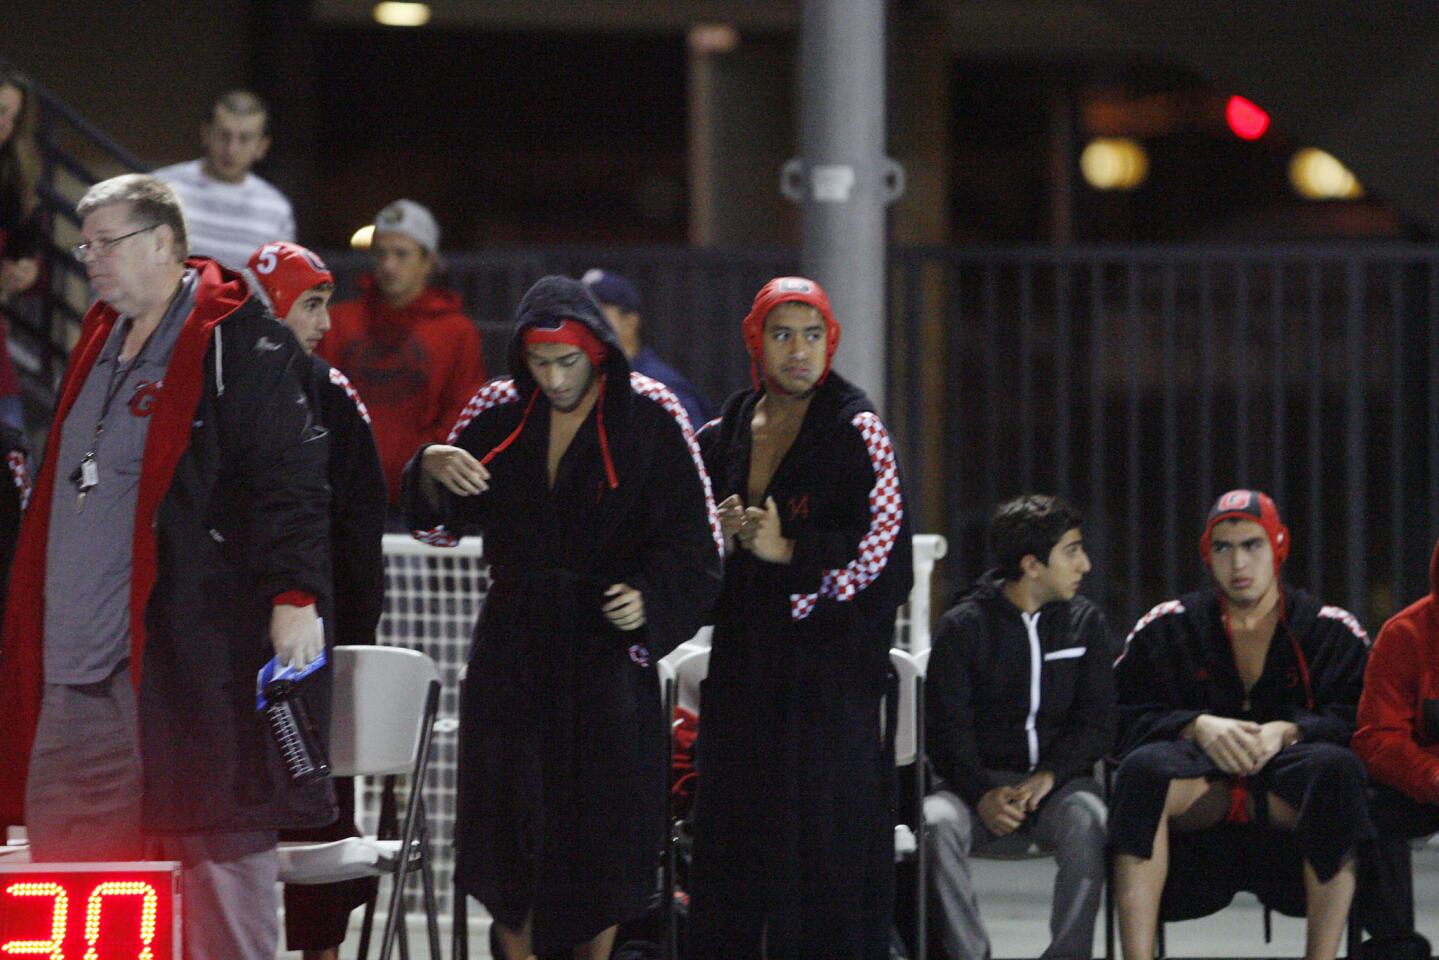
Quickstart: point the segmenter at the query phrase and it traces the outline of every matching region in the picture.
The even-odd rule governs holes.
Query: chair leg
[[[469,960],[468,947],[468,922],[467,918],[468,896],[456,881],[452,886],[452,939],[451,960]]]
[[[399,853],[395,871],[392,877],[392,891],[381,943],[380,960],[389,960],[398,934],[402,939],[404,930],[403,903],[404,884],[408,871],[408,865],[410,858],[408,850],[402,847]],[[408,946],[402,942],[401,951],[402,960],[408,960]]]
[[[378,897],[378,890],[365,903],[361,932],[361,936],[357,956],[358,960],[368,960],[368,952],[371,939],[376,901]]]
[[[433,875],[427,857],[420,867],[424,896],[431,960],[442,960],[438,919],[438,906]]]

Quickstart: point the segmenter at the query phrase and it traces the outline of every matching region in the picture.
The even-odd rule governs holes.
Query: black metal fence
[[[1208,503],[1231,486],[1258,486],[1274,494],[1295,536],[1287,578],[1353,610],[1369,627],[1428,590],[1428,560],[1439,523],[1439,254],[1422,247],[1335,244],[1252,247],[959,250],[895,250],[891,263],[892,373],[886,414],[902,452],[916,525],[950,537],[949,586],[965,581],[985,566],[987,512],[1002,498],[1028,490],[1059,491],[1086,510],[1086,538],[1096,567],[1085,589],[1110,611],[1120,632],[1150,605],[1202,583],[1196,540]],[[636,282],[645,297],[645,336],[715,402],[749,382],[738,326],[754,292],[769,277],[797,269],[793,250],[593,249],[498,251],[449,257],[446,273],[483,330],[492,371],[501,371],[509,318],[528,283],[548,272],[578,275],[592,265],[620,271]],[[331,254],[345,289],[363,265],[363,256]]]

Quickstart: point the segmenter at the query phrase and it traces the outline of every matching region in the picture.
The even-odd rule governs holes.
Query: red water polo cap
[[[1212,531],[1219,522],[1227,520],[1248,520],[1258,523],[1264,530],[1271,544],[1276,574],[1289,554],[1291,537],[1288,528],[1282,523],[1275,502],[1266,494],[1256,490],[1238,489],[1227,492],[1218,498],[1209,513],[1200,543],[1200,551],[1205,564],[1209,564],[1212,545]]]
[[[841,329],[834,316],[831,304],[824,290],[815,281],[801,277],[779,277],[771,280],[760,289],[742,326],[743,339],[752,361],[752,374],[758,386],[760,372],[763,368],[763,339],[765,319],[774,308],[786,302],[797,302],[807,304],[818,309],[825,321],[827,340],[824,370],[818,382],[823,383],[832,365],[832,359],[840,340]]]
[[[544,343],[555,343],[573,346],[581,350],[587,357],[597,373],[601,373],[606,354],[606,348],[586,325],[574,319],[563,319],[554,327],[529,326],[524,333],[524,344],[527,346]]]
[[[248,267],[269,300],[276,319],[283,321],[287,318],[296,300],[311,288],[324,284],[334,285],[334,276],[324,262],[310,250],[292,242],[273,242],[261,246],[250,257]]]

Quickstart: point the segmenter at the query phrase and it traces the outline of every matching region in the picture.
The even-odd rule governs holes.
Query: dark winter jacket
[[[779,508],[783,536],[796,542],[791,564],[774,564],[737,549],[726,560],[724,588],[715,610],[712,655],[701,698],[690,946],[699,957],[748,956],[763,928],[768,956],[885,957],[892,904],[894,755],[881,719],[881,701],[892,688],[889,662],[896,612],[912,585],[911,532],[894,451],[886,430],[864,393],[832,372],[814,394],[799,431],[764,492]],[[753,415],[761,393],[750,389],[730,398],[720,420],[701,431],[701,446],[720,501],[733,493],[747,499]]]
[[[344,374],[317,356],[310,357],[311,390],[318,400],[320,422],[328,432],[330,452],[327,474],[331,493],[330,541],[334,584],[334,605],[328,616],[333,620],[334,643],[344,645],[373,644],[383,605],[384,577],[382,542],[387,501],[386,485],[367,410],[359,394]]]
[[[453,544],[464,532],[481,531],[492,583],[476,632],[461,708],[456,881],[504,924],[519,927],[530,915],[536,953],[589,940],[610,925],[643,913],[648,907],[665,826],[667,739],[655,663],[700,627],[720,585],[721,551],[713,498],[691,433],[682,428],[679,402],[657,382],[632,374],[599,307],[579,282],[552,276],[539,281],[522,300],[509,353],[512,377],[489,382],[474,395],[451,434],[451,441],[480,459],[513,436],[513,441],[491,460],[489,490],[463,499],[442,491],[437,509],[418,488],[422,447],[405,470],[402,502],[415,535],[432,543]],[[532,325],[562,319],[581,322],[607,347],[602,396],[561,459],[553,490],[547,476],[549,405],[523,360],[523,334]],[[646,626],[620,632],[603,617],[604,590],[618,582],[638,588],[643,595]],[[612,487],[605,466],[605,449],[617,474]]]
[[[131,674],[137,688],[144,783],[142,827],[146,833],[199,833],[325,824],[336,816],[329,783],[293,788],[255,708],[255,675],[273,653],[268,631],[274,597],[299,590],[326,602],[329,595],[327,437],[315,424],[302,376],[305,359],[295,338],[252,298],[244,280],[205,257],[188,262],[199,274],[196,301],[173,349],[162,388],[154,397],[142,464],[134,538],[130,601]],[[51,497],[72,494],[48,456],[40,472],[13,569],[0,658],[0,708],[10,720],[0,727],[0,821],[22,823],[24,787],[43,685],[44,574]],[[66,416],[119,316],[102,302],[88,312],[62,388],[48,449],[57,451]],[[328,724],[328,670],[307,680],[322,731]]]
[[[1365,673],[1364,690],[1359,702],[1358,727],[1351,743],[1375,779],[1399,790],[1421,803],[1439,804],[1439,599],[1439,545],[1431,558],[1431,592],[1387,621],[1374,643]]]
[[[1257,722],[1288,721],[1297,724],[1304,740],[1347,745],[1352,735],[1368,650],[1368,636],[1353,615],[1339,607],[1324,606],[1308,592],[1284,588],[1284,615],[1276,629],[1261,676],[1250,691],[1248,706],[1223,619],[1217,588],[1210,587],[1155,607],[1138,622],[1115,666],[1119,713],[1119,751],[1124,754],[1146,743],[1177,739],[1185,727],[1202,713]]]
[[[925,681],[926,750],[941,788],[951,790],[972,806],[996,784],[987,771],[1048,771],[1054,775],[1056,788],[1091,769],[1111,748],[1114,732],[1113,648],[1102,612],[1084,596],[1048,604],[1027,616],[1002,594],[1003,578],[994,570],[957,595],[953,607],[943,615],[935,633]]]

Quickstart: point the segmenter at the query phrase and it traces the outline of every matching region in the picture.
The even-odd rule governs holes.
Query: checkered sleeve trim
[[[1186,608],[1180,600],[1172,600],[1157,605],[1140,618],[1126,638],[1123,650],[1120,655],[1115,661],[1116,666],[1127,655],[1130,644],[1134,636],[1160,617],[1172,614],[1183,614]]]
[[[342,388],[355,405],[359,414],[366,424],[371,424],[371,419],[366,406],[353,384],[338,368],[330,367],[329,378],[331,383]]]
[[[519,400],[519,393],[512,378],[504,378],[490,381],[481,386],[465,405],[459,417],[447,436],[446,444],[454,444],[458,437],[474,418],[486,410]]]
[[[22,512],[28,508],[31,490],[31,484],[27,460],[24,453],[20,451],[9,451],[6,456],[11,478],[19,493],[20,505]]]
[[[714,499],[711,481],[706,470],[687,414],[676,396],[660,382],[636,372],[631,372],[631,385],[635,392],[656,402],[679,423],[684,439],[702,483],[708,522],[718,550],[723,557],[724,541]]]
[[[446,443],[453,444],[472,420],[484,411],[519,400],[519,394],[512,378],[491,380],[479,388],[466,404],[459,417],[447,436]],[[447,530],[443,524],[427,530],[411,530],[413,539],[438,547],[455,547],[459,542],[459,537]]]
[[[1345,609],[1335,606],[1323,606],[1318,613],[1318,617],[1336,620],[1340,622],[1358,639],[1367,647],[1371,644],[1367,633],[1354,615]]]
[[[881,575],[899,536],[903,517],[903,503],[893,445],[885,428],[876,413],[866,411],[855,416],[851,423],[860,433],[868,452],[875,479],[869,494],[870,526],[859,544],[857,557],[843,568],[824,571],[817,594],[790,594],[791,616],[796,622],[810,617],[821,598],[844,602],[852,600]]]

